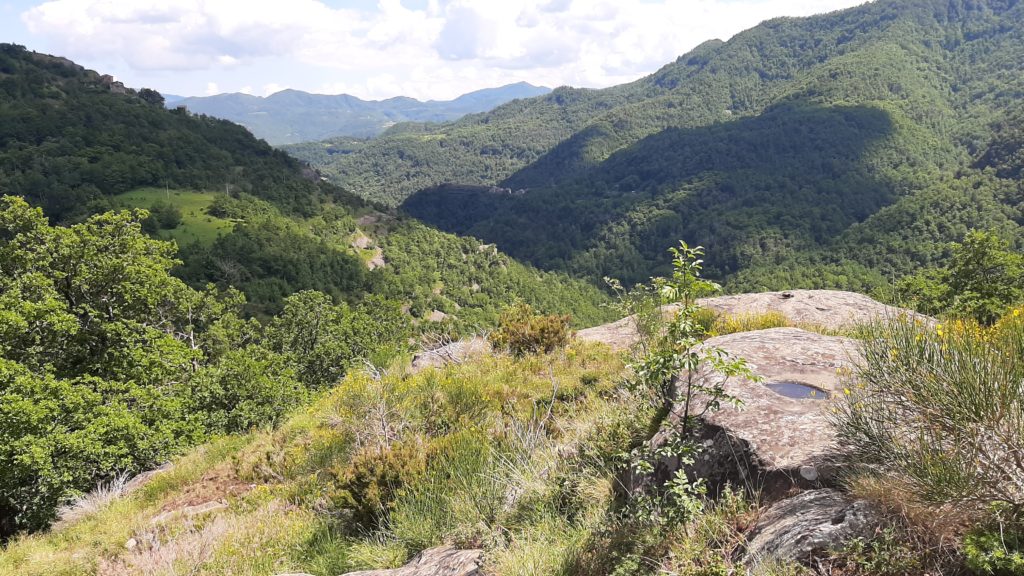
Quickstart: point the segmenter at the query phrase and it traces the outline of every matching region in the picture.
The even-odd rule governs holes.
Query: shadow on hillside
[[[630,281],[644,281],[667,264],[666,249],[681,240],[708,247],[709,261],[717,266],[712,272],[721,276],[738,270],[753,258],[824,245],[853,223],[861,221],[893,200],[893,187],[879,175],[879,168],[907,163],[903,151],[890,143],[895,127],[887,111],[864,106],[825,107],[803,103],[787,103],[773,107],[760,115],[693,129],[668,128],[617,152],[581,176],[560,185],[518,192],[514,190],[446,185],[421,191],[407,199],[402,208],[409,214],[441,229],[497,243],[502,250],[542,267],[564,269],[597,279],[607,275]]]

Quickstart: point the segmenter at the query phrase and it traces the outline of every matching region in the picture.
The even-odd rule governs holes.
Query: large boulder
[[[804,492],[794,497],[775,503],[762,514],[753,528],[748,534],[748,541],[742,562],[750,568],[767,561],[778,560],[809,564],[813,559],[842,546],[857,538],[870,538],[879,524],[879,513],[866,501],[853,499],[835,490],[822,489]]]
[[[628,316],[617,321],[610,323],[577,331],[575,335],[576,339],[589,342],[598,342],[604,344],[617,351],[629,350],[639,339],[635,316]]]
[[[698,304],[721,314],[739,316],[775,312],[781,313],[791,322],[798,325],[816,326],[832,330],[841,330],[878,320],[903,316],[909,316],[926,320],[931,320],[906,309],[885,305],[859,293],[830,290],[791,290],[780,292],[752,293],[712,297],[698,300]]]
[[[703,441],[706,448],[691,473],[707,479],[712,486],[721,486],[727,482],[760,490],[767,499],[779,498],[795,487],[807,488],[830,485],[834,474],[835,434],[828,420],[832,400],[843,393],[842,374],[852,367],[858,356],[857,341],[848,338],[822,335],[794,328],[777,328],[767,330],[739,333],[708,339],[704,345],[722,348],[733,357],[745,359],[760,382],[744,378],[726,378],[720,374],[706,369],[700,376],[708,384],[725,380],[725,391],[742,402],[741,406],[724,405],[720,410],[704,415]],[[678,426],[683,409],[680,401],[673,409],[661,431],[652,440],[653,446],[662,445]],[[678,463],[668,460],[660,463],[654,481],[663,481],[678,469]]]
[[[790,323],[809,327],[813,326],[831,330],[849,329],[868,322],[901,316],[913,317],[926,322],[933,321],[929,318],[908,310],[883,304],[861,294],[830,290],[793,290],[782,292],[752,293],[697,299],[698,305],[724,315],[741,316],[775,312],[783,314]],[[639,340],[634,317],[630,316],[611,323],[578,331],[575,337],[585,341],[601,342],[616,350],[626,350]],[[676,310],[676,306],[666,306],[662,308],[663,314],[670,314]]]
[[[483,554],[483,550],[459,550],[449,546],[442,546],[423,551],[404,566],[396,569],[361,571],[349,573],[344,576],[479,576]]]

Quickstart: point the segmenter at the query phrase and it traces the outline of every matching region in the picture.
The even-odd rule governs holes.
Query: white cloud
[[[240,88],[239,92],[243,94],[252,95],[253,91],[252,86],[248,85],[247,85]]]
[[[61,54],[98,61],[122,61],[139,75],[177,73],[246,72],[254,75],[241,81],[265,84],[263,92],[276,91],[285,76],[302,89],[341,88],[363,98],[391,97],[400,94],[423,98],[449,98],[470,90],[523,80],[548,85],[606,86],[634,79],[655,70],[708,38],[726,38],[765,19],[781,15],[805,15],[855,5],[862,0],[665,0],[660,3],[618,0],[429,0],[427,10],[407,10],[399,0],[379,0],[376,11],[334,9],[317,0],[248,0],[180,0],[174,4],[161,0],[49,0],[21,14],[28,31],[47,39]],[[265,64],[284,61],[288,77]]]
[[[219,94],[220,90],[218,84],[215,82],[208,82],[206,88],[206,95],[212,95]]]

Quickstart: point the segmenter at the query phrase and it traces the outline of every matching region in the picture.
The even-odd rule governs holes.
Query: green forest
[[[1021,96],[1024,86],[1017,62],[1024,60],[1023,7],[1015,2],[880,1],[831,15],[768,21],[725,42],[709,41],[644,79],[603,90],[559,89],[549,95],[500,107],[492,112],[441,125],[399,125],[378,139],[363,143],[329,142],[288,148],[337,181],[379,202],[400,203],[405,212],[443,229],[480,238],[521,259],[598,282],[607,275],[633,284],[666,271],[660,256],[679,239],[708,247],[713,275],[734,291],[803,287],[883,290],[895,279],[950,256],[946,247],[972,229],[993,229],[1018,248],[1022,247]]]

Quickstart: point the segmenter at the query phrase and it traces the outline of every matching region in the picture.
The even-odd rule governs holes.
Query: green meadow
[[[172,230],[161,230],[158,235],[162,238],[176,241],[180,246],[197,242],[210,245],[219,236],[230,232],[234,225],[232,221],[209,215],[207,210],[214,200],[217,193],[170,189],[148,188],[141,188],[136,190],[118,195],[114,199],[127,208],[142,208],[149,209],[155,202],[162,201],[171,203],[181,211],[182,223]]]

